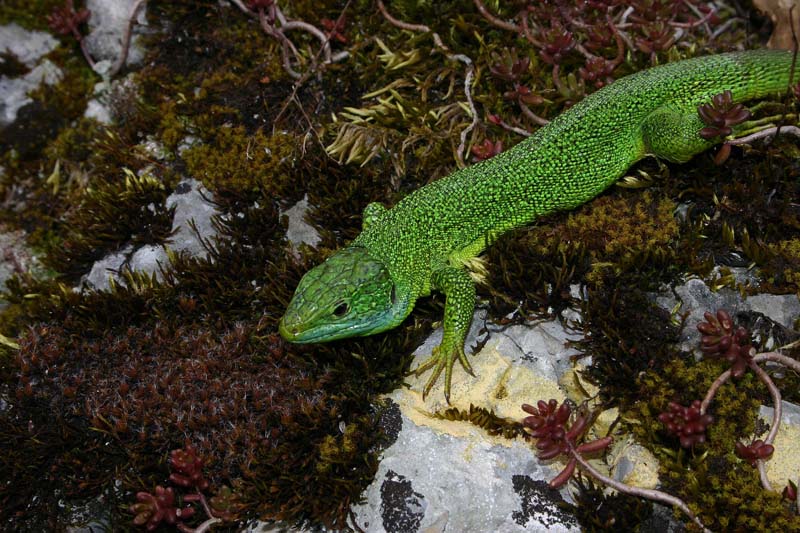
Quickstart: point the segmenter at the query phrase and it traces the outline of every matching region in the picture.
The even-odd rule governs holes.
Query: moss
[[[434,417],[446,420],[468,421],[473,424],[487,431],[488,435],[500,435],[510,439],[527,435],[521,423],[517,421],[499,417],[491,410],[470,404],[469,410],[465,410],[456,408],[450,408],[433,414]]]
[[[637,381],[641,401],[630,408],[623,418],[641,420],[631,427],[638,440],[646,444],[660,460],[660,476],[666,490],[683,498],[709,529],[716,530],[739,530],[785,528],[789,531],[798,530],[796,519],[777,493],[763,490],[756,470],[733,454],[735,442],[745,439],[754,432],[758,405],[768,401],[762,384],[750,373],[741,379],[725,384],[719,391],[709,409],[715,420],[709,429],[706,443],[688,451],[679,448],[673,438],[665,434],[656,419],[659,413],[665,411],[670,400],[687,406],[692,400],[702,398],[712,382],[723,370],[722,365],[715,361],[690,362],[686,359],[675,359],[657,371],[646,371]]]
[[[126,169],[124,180],[118,182],[100,183],[84,190],[78,208],[67,214],[64,237],[54,242],[45,260],[48,266],[68,276],[75,276],[84,272],[95,261],[110,252],[119,250],[127,245],[160,244],[171,234],[173,209],[166,208],[167,189],[159,180],[147,174],[139,176]]]
[[[80,54],[76,55],[73,51],[60,47],[47,54],[47,59],[56,64],[62,71],[62,76],[58,83],[54,85],[44,84],[30,94],[32,98],[57,111],[59,115],[68,120],[75,120],[82,116],[88,100],[93,94],[94,85],[101,79],[87,64]]]
[[[668,198],[654,199],[652,193],[646,191],[642,194],[620,196],[604,196],[570,214],[564,223],[550,227],[537,227],[526,238],[535,251],[543,255],[554,252],[558,254],[572,254],[578,246],[584,247],[591,259],[591,268],[586,277],[587,283],[596,286],[602,284],[605,269],[611,268],[616,276],[627,270],[635,270],[644,275],[671,264],[675,256],[674,243],[678,233],[678,224],[674,216],[676,204]]]
[[[576,505],[573,506],[574,512],[583,530],[588,532],[613,530],[624,531],[635,531],[640,529],[643,522],[653,514],[652,503],[642,499],[618,493],[611,494],[593,480],[579,475],[576,479],[575,484],[578,489],[575,493]]]
[[[184,152],[183,158],[191,175],[202,182],[209,190],[222,195],[250,193],[263,189],[275,194],[280,193],[287,167],[291,166],[296,155],[297,139],[292,135],[280,133],[269,136],[260,131],[251,136],[247,135],[244,126],[218,128],[207,144],[195,145]]]
[[[668,368],[679,355],[674,348],[679,339],[680,328],[673,323],[668,311],[659,307],[643,290],[621,284],[613,288],[602,288],[589,292],[589,298],[581,305],[583,339],[572,344],[581,352],[592,355],[592,363],[586,372],[589,379],[599,386],[601,399],[608,404],[625,406],[635,404],[644,395],[641,387],[633,386],[644,372],[668,372]]]
[[[103,127],[81,117],[96,80],[70,39],[49,57],[66,71],[59,86],[37,90],[25,124],[28,131],[5,129],[3,191],[7,197],[4,218],[30,231],[54,270],[46,279],[23,273],[9,281],[0,323],[2,333],[21,336],[22,350],[0,354],[0,394],[12,407],[0,417],[1,477],[22,480],[12,489],[0,487],[0,518],[33,530],[57,530],[64,522],[56,494],[77,498],[109,497],[110,521],[115,530],[130,527],[131,516],[124,511],[136,490],[150,490],[167,475],[165,454],[188,438],[203,448],[214,480],[236,487],[244,519],[260,516],[345,529],[348,506],[371,479],[379,446],[373,397],[398,385],[413,345],[441,315],[441,298],[419,302],[412,317],[397,329],[378,336],[307,347],[285,345],[276,335],[276,324],[302,273],[359,233],[361,209],[371,200],[394,204],[407,193],[455,168],[461,131],[473,120],[463,105],[464,65],[437,51],[430,34],[403,31],[387,23],[368,0],[347,3],[346,43],[332,45],[351,54],[347,62],[322,67],[297,84],[282,68],[279,42],[262,32],[255,20],[213,0],[196,2],[148,2],[151,33],[147,61],[112,95],[114,125]],[[594,341],[580,347],[596,356],[595,375],[607,401],[641,406],[640,418],[700,378],[674,349],[678,329],[647,299],[645,291],[683,271],[707,275],[715,260],[737,251],[758,262],[773,291],[794,291],[797,180],[796,148],[780,138],[774,145],[734,154],[728,165],[715,168],[707,157],[661,169],[647,160],[636,168],[660,177],[647,194],[613,191],[580,212],[549,217],[540,226],[505,236],[490,250],[490,282],[480,290],[496,320],[522,319],[580,305],[570,292],[573,285],[584,287],[583,329]],[[530,131],[538,127],[507,94],[521,84],[541,99],[529,105],[537,115],[551,118],[607,80],[584,77],[585,56],[566,49],[556,78],[544,47],[489,23],[470,4],[451,20],[435,16],[440,4],[405,0],[386,3],[396,17],[430,26],[453,52],[468,55],[476,65],[472,88],[479,113],[497,114],[507,123]],[[76,293],[70,286],[97,257],[125,246],[161,242],[171,225],[163,200],[186,173],[199,179],[214,192],[221,239],[207,243],[208,258],[174,256],[157,278],[128,273],[110,291]],[[635,45],[608,76],[615,78],[663,60],[695,55],[707,47],[738,48],[744,32],[736,27],[708,43],[703,26],[683,28],[680,46],[657,46],[659,23],[691,21],[688,10],[645,1],[631,4],[649,15],[625,30]],[[606,59],[616,56],[616,42],[606,38],[605,10],[537,3],[529,14],[551,38],[572,16],[574,41]],[[670,475],[690,493],[712,494],[720,482],[751,491],[749,476],[729,480],[714,472],[734,464],[729,452],[720,464],[667,451]],[[307,219],[323,236],[319,250],[304,249],[299,259],[288,253],[279,212],[308,193]],[[343,13],[343,3],[300,0],[282,5],[287,16],[315,24]],[[15,0],[0,7],[0,15],[42,29],[55,2],[20,3]],[[498,78],[491,69],[511,48],[530,61],[514,81]],[[515,144],[521,137],[483,119],[468,140]],[[292,31],[303,74],[315,63],[315,37]],[[737,420],[751,408],[741,397],[721,395],[716,415]],[[495,431],[511,431],[505,424],[478,408],[445,416],[465,417]],[[715,439],[726,440],[746,426],[738,421],[719,424]],[[170,153],[157,161],[141,145],[147,139],[163,144]],[[675,223],[671,211],[683,201],[693,205],[684,222]],[[513,20],[519,5],[489,5],[505,20]],[[654,429],[641,435],[664,450],[671,444]],[[127,183],[124,168],[153,179]],[[715,499],[708,507],[734,516]],[[685,381],[649,381],[676,375]],[[634,402],[649,393],[654,402]],[[721,24],[733,15],[721,10]]]
[[[685,165],[664,184],[668,194],[690,205],[682,225],[678,260],[682,267],[711,281],[713,264],[732,267],[756,266],[763,281],[757,289],[751,286],[741,288],[746,292],[761,291],[780,293],[795,292],[798,288],[789,279],[793,263],[790,253],[785,254],[791,247],[790,242],[798,237],[800,221],[791,201],[798,193],[796,176],[800,175],[800,166],[793,154],[796,148],[791,140],[779,138],[773,143],[743,152],[734,151],[732,158],[722,167],[715,166],[707,153],[693,159],[691,165]],[[779,108],[781,113],[791,111],[791,107]]]
[[[41,409],[54,402],[116,444],[109,463],[95,459],[96,447],[86,446],[73,472],[57,462],[52,474],[97,480],[74,495],[94,494],[118,471],[134,471],[139,478],[125,481],[123,491],[150,490],[165,477],[164,467],[154,468],[159,456],[188,438],[205,452],[215,480],[239,480],[243,503],[242,519],[258,515],[339,527],[345,524],[348,502],[356,501],[363,487],[370,481],[376,464],[377,418],[368,401],[374,394],[394,388],[411,359],[395,355],[408,352],[433,314],[422,305],[417,319],[389,337],[385,335],[322,346],[299,347],[286,345],[275,334],[276,323],[293,287],[309,264],[296,262],[283,252],[283,232],[275,206],[266,195],[219,226],[224,237],[204,260],[178,256],[161,281],[129,275],[109,292],[80,294],[50,282],[19,278],[12,282],[3,327],[26,323],[47,322],[27,332],[15,361],[4,360],[3,375],[11,380],[25,410]],[[9,478],[30,479],[28,499],[45,486],[34,476],[52,465],[38,457],[58,456],[81,446],[80,435],[68,435],[53,449],[32,452],[30,462],[14,460],[5,464]],[[0,491],[4,512],[14,512],[25,498]],[[54,500],[44,498],[40,515],[59,517]],[[270,394],[262,379],[266,368],[273,387],[288,387],[284,391]],[[18,419],[7,430],[24,434],[26,421]],[[125,522],[125,516],[114,515],[112,520]],[[348,429],[340,436],[340,421]]]
[[[93,139],[102,134],[102,128],[98,122],[89,118],[80,118],[77,122],[61,131],[44,149],[44,153],[48,161],[62,161],[66,163],[80,163],[88,160],[91,154],[92,143]]]
[[[785,287],[790,290],[800,293],[800,238],[796,237],[772,243],[766,247],[768,256],[771,260],[762,267],[762,272],[767,276],[767,281],[775,287]]]
[[[49,31],[47,17],[54,9],[63,5],[63,0],[6,0],[0,7],[0,25],[15,23],[31,30]],[[76,2],[76,6],[80,7],[81,2]]]
[[[56,48],[46,57],[61,69],[61,79],[53,85],[43,84],[28,94],[33,101],[20,109],[17,120],[0,131],[0,145],[4,150],[3,156],[0,160],[3,164],[12,168],[24,168],[26,162],[36,161],[46,144],[72,121],[80,118],[97,79],[93,72],[78,58],[61,48]],[[7,182],[9,177],[4,177],[3,182]]]
[[[0,55],[0,75],[10,78],[18,77],[27,74],[30,70],[24,63],[20,62],[16,56],[7,52],[2,52]]]

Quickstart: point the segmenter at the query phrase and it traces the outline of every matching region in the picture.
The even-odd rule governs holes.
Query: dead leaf
[[[792,31],[792,24],[791,19],[793,19],[794,29],[795,34],[800,38],[800,0],[754,0],[753,5],[772,20],[774,28],[766,47],[773,49],[783,49],[792,50],[794,46],[794,39]]]

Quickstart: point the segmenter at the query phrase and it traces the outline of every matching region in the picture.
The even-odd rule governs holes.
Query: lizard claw
[[[432,368],[433,370],[423,389],[423,400],[425,399],[443,371],[445,372],[444,395],[448,405],[450,402],[450,398],[452,375],[452,370],[456,359],[460,362],[462,366],[468,373],[474,377],[475,375],[468,361],[462,346],[448,350],[442,349],[442,345],[434,348],[432,355],[428,359],[423,362],[413,371],[414,375],[418,376]]]

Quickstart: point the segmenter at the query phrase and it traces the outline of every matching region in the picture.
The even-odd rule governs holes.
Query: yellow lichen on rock
[[[471,404],[494,411],[497,416],[518,420],[526,414],[520,409],[521,403],[534,403],[539,399],[554,398],[561,402],[566,396],[557,383],[540,377],[530,369],[520,365],[516,365],[496,349],[496,343],[485,346],[475,357],[469,357],[476,376],[471,376],[462,371],[454,371],[449,405],[444,401],[443,380],[439,380],[423,402],[421,391],[428,376],[408,376],[407,381],[411,388],[403,388],[392,393],[391,398],[399,404],[401,411],[417,425],[431,427],[437,431],[459,437],[473,437],[510,447],[512,441],[501,436],[490,436],[484,430],[468,422],[443,420],[430,415],[436,412],[443,411],[451,407],[468,410]]]
[[[800,426],[787,424],[784,419],[773,444],[775,448],[773,455],[766,463],[767,476],[775,489],[780,491],[786,486],[789,480],[796,482],[800,473]]]

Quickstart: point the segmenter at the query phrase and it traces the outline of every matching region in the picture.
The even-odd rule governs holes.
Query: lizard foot
[[[432,374],[423,388],[423,400],[427,396],[431,389],[438,379],[444,369],[445,373],[445,383],[444,390],[445,398],[448,404],[450,403],[450,395],[452,375],[452,371],[456,358],[460,362],[462,366],[470,375],[475,376],[464,352],[463,345],[460,345],[451,349],[443,349],[442,346],[437,346],[430,357],[422,363],[412,372],[417,376],[433,368]]]

